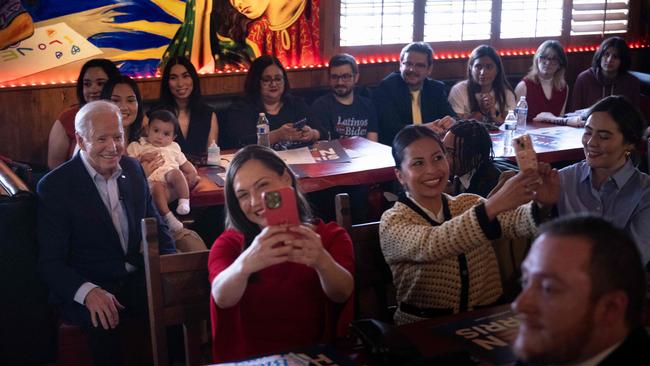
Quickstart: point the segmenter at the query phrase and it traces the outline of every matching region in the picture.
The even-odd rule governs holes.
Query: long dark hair
[[[302,222],[310,222],[312,219],[312,214],[308,203],[299,190],[296,177],[281,158],[272,150],[268,148],[256,145],[248,145],[237,152],[230,163],[226,173],[225,184],[225,188],[226,226],[240,231],[245,236],[245,247],[248,247],[254,239],[261,231],[260,227],[256,224],[247,219],[240,206],[234,190],[234,179],[240,168],[247,162],[252,160],[256,160],[260,162],[266,167],[279,175],[286,173],[291,177],[291,185],[296,193],[299,214]]]
[[[459,159],[459,163],[454,165],[459,166],[460,172],[454,172],[458,175],[464,174],[482,165],[492,165],[494,155],[491,138],[485,127],[475,120],[460,120],[450,128],[449,132],[454,134],[455,159]]]
[[[600,75],[602,71],[601,66],[601,59],[608,48],[612,47],[617,50],[618,56],[620,60],[620,65],[617,71],[619,76],[625,73],[629,70],[631,63],[631,58],[629,48],[625,40],[620,37],[610,37],[602,42],[597,50],[594,54],[592,61],[592,68]]]
[[[589,108],[587,112],[588,116],[596,112],[605,112],[610,115],[617,125],[623,136],[625,143],[636,145],[640,142],[643,137],[647,124],[643,116],[637,108],[623,96],[618,95],[614,95],[602,99]]]
[[[173,110],[177,116],[179,112],[177,104],[169,86],[169,80],[172,66],[181,65],[185,67],[192,79],[193,83],[192,91],[189,97],[189,101],[188,108],[191,110],[201,102],[200,80],[197,72],[190,60],[182,56],[178,56],[171,58],[166,64],[162,76],[160,94],[160,103],[164,106]]]
[[[481,88],[479,84],[472,78],[472,68],[475,61],[482,57],[487,56],[494,62],[497,68],[497,74],[492,84],[492,88],[501,114],[507,113],[505,104],[506,102],[506,91],[512,91],[512,88],[506,78],[502,61],[495,49],[487,45],[480,45],[473,50],[468,61],[467,70],[468,81],[467,85],[468,93],[468,98],[470,105],[470,109],[472,112],[480,110],[479,104],[475,97],[476,93],[480,92]]]
[[[244,89],[245,98],[257,105],[263,110],[261,99],[261,81],[262,75],[265,69],[270,66],[273,65],[277,66],[282,72],[284,80],[284,90],[282,96],[283,101],[290,92],[290,86],[286,71],[281,62],[275,56],[269,55],[263,55],[253,61],[246,77]]]
[[[429,128],[421,125],[408,125],[397,133],[393,140],[391,153],[395,161],[395,167],[399,170],[401,170],[401,166],[404,156],[404,150],[413,143],[418,140],[424,138],[429,138],[437,142],[440,147],[441,151],[445,152],[444,146],[438,135]]]
[[[110,100],[115,86],[119,84],[125,84],[129,85],[135,94],[138,106],[136,117],[132,125],[128,127],[129,131],[127,136],[128,142],[132,142],[138,140],[142,131],[142,122],[144,114],[144,107],[140,91],[135,81],[128,76],[120,75],[114,78],[110,78],[103,88],[101,94],[101,99]]]
[[[76,88],[76,93],[78,102],[82,106],[88,102],[84,99],[83,90],[83,79],[85,74],[89,68],[97,67],[102,69],[106,73],[109,80],[118,77],[120,74],[117,68],[114,63],[109,60],[105,59],[91,59],[84,64],[81,69],[79,75],[77,79]]]

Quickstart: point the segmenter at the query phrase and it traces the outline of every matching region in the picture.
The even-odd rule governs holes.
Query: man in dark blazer
[[[391,146],[393,137],[405,126],[411,124],[423,124],[430,127],[440,134],[449,128],[454,121],[452,117],[456,116],[448,101],[444,83],[428,78],[433,68],[433,51],[429,44],[422,42],[414,42],[404,47],[400,54],[400,65],[399,72],[393,72],[383,79],[373,93],[373,102],[377,109],[379,124],[379,142]]]
[[[522,292],[512,304],[513,309],[520,315],[519,331],[514,344],[514,350],[521,360],[518,365],[650,365],[650,339],[643,323],[646,287],[645,273],[637,247],[627,234],[601,218],[584,216],[559,219],[543,226],[522,266]]]
[[[39,210],[38,230],[40,247],[39,268],[42,279],[50,287],[52,300],[60,305],[61,315],[68,322],[79,325],[89,333],[90,348],[94,364],[120,364],[123,359],[115,330],[122,317],[146,315],[146,289],[144,282],[140,221],[146,217],[155,217],[158,221],[161,254],[175,252],[174,242],[153,203],[144,172],[138,161],[124,155],[124,135],[119,108],[108,101],[94,101],[82,107],[75,117],[76,140],[80,150],[73,158],[45,176],[38,184]]]

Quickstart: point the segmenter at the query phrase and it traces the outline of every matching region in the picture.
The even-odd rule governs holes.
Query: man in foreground
[[[582,216],[559,219],[543,226],[522,266],[522,292],[512,304],[513,308],[521,317],[519,332],[514,344],[514,349],[522,365],[650,365],[650,340],[643,324],[643,316],[646,287],[645,274],[637,248],[628,235],[601,218]]]

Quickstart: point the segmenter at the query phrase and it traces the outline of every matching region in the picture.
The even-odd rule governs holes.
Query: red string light
[[[0,83],[0,89],[33,86],[60,85],[75,84],[77,80],[71,79],[69,81],[61,80],[55,80],[45,81],[45,80],[15,83]],[[399,62],[399,55],[373,55],[369,56],[355,57],[358,63],[364,65],[373,64],[392,63]],[[434,59],[439,60],[456,60],[469,58],[470,53],[466,52],[443,52],[435,53]],[[249,70],[245,68],[235,69],[228,68],[223,70],[204,71],[199,73],[201,75],[246,74]],[[527,49],[507,50],[502,50],[498,52],[501,56],[529,56],[535,54],[536,49],[526,48]],[[566,53],[594,52],[598,47],[596,44],[589,46],[570,46],[565,48]],[[330,65],[327,62],[323,63],[299,65],[288,66],[286,70],[313,69],[319,69],[326,68]],[[132,75],[132,77],[138,80],[147,79],[147,80],[161,78],[161,74],[157,71],[154,73]],[[634,49],[649,48],[650,44],[646,40],[629,43],[629,47]]]

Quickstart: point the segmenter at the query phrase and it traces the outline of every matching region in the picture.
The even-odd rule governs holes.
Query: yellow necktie
[[[420,105],[420,90],[416,90],[418,91],[411,91],[412,105],[412,115],[413,123],[414,125],[418,125],[422,124],[422,119]]]

